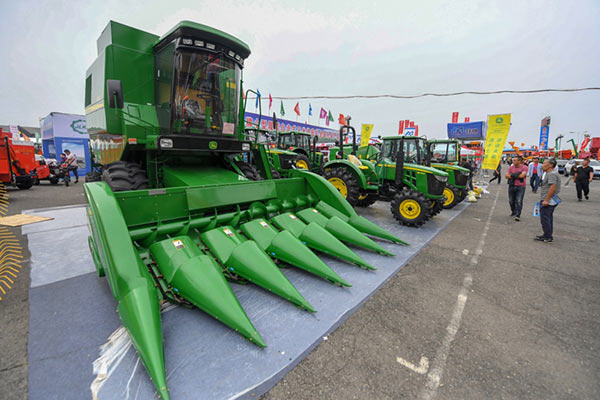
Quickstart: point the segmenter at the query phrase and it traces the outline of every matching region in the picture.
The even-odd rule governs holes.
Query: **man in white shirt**
[[[70,152],[70,150],[66,149],[64,151],[67,157],[66,162],[68,167],[68,171],[72,171],[76,179],[74,183],[78,183],[78,173],[77,171],[78,167],[77,162],[77,158],[75,154]]]

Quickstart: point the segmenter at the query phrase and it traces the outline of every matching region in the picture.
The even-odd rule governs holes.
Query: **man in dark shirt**
[[[589,166],[590,161],[588,157],[582,161],[582,166],[577,167],[574,178],[576,184],[576,188],[578,201],[582,201],[582,191],[587,201],[589,198],[589,183],[592,182],[594,174],[593,168]]]

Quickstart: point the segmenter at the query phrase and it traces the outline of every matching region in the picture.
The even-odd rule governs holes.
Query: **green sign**
[[[81,134],[87,134],[86,124],[86,120],[84,119],[80,119],[78,120],[74,120],[71,124],[70,126],[73,131],[78,133]]]
[[[209,149],[214,150],[216,150],[218,146],[218,143],[215,141],[210,141],[209,144]]]

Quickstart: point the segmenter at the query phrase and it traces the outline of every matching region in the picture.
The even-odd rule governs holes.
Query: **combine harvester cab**
[[[241,124],[245,107],[242,94],[242,66],[250,51],[247,45],[226,33],[193,22],[182,22],[162,37],[157,36],[111,21],[98,39],[98,58],[87,71],[85,100],[88,129],[93,150],[102,168],[101,181],[84,184],[90,229],[89,246],[99,277],[105,275],[118,305],[118,313],[159,395],[168,400],[159,304],[166,301],[200,309],[222,322],[256,345],[264,347],[265,343],[246,314],[230,287],[230,282],[252,283],[310,312],[316,311],[278,268],[274,260],[283,261],[340,286],[351,286],[311,252],[310,247],[366,268],[373,268],[341,242],[389,255],[380,245],[367,238],[365,234],[401,243],[400,239],[358,215],[336,190],[323,178],[308,171],[292,170],[287,179],[273,180],[265,147],[245,140]],[[254,159],[260,170],[245,161]],[[308,241],[317,237],[323,239],[316,243]]]

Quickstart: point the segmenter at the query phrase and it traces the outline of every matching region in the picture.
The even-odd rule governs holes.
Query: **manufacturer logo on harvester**
[[[498,117],[495,122],[499,124],[503,123],[503,119],[502,117]]]
[[[209,144],[209,149],[214,150],[216,150],[218,146],[218,143],[215,141],[210,141]]]
[[[87,134],[86,124],[86,120],[84,119],[79,119],[81,120],[76,120],[72,122],[70,126],[71,126],[72,130],[80,134]]]

